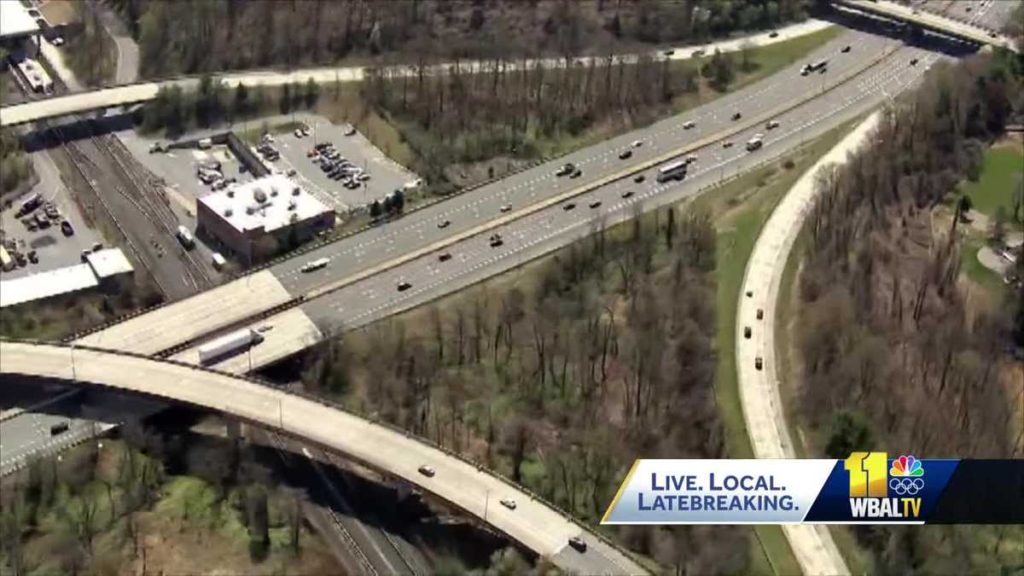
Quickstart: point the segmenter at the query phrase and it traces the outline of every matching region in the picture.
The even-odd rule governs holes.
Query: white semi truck
[[[198,348],[199,359],[200,365],[208,365],[215,361],[240,352],[263,341],[263,336],[254,330],[246,328],[226,334],[208,342]]]

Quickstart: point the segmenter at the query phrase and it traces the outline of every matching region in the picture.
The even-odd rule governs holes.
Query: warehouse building
[[[247,265],[268,259],[279,253],[287,251],[312,238],[319,233],[332,229],[336,221],[334,212],[286,176],[275,174],[203,196],[197,201],[197,233],[224,252],[233,255]]]

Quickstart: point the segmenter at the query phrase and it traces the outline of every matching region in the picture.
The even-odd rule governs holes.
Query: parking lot
[[[0,272],[0,279],[12,279],[81,263],[81,254],[83,250],[91,249],[96,242],[104,242],[97,232],[87,227],[81,212],[60,179],[59,172],[47,153],[43,151],[31,154],[33,165],[41,181],[27,194],[14,200],[11,206],[0,209],[0,229],[3,233],[5,247],[17,263],[12,270]],[[39,194],[42,201],[35,209],[18,217],[17,214],[23,202],[33,194]],[[70,226],[71,236],[62,231],[61,221],[67,221]],[[20,259],[15,256],[19,253],[23,255]]]
[[[270,164],[286,173],[293,168],[296,172],[295,177],[304,188],[313,191],[321,190],[333,200],[330,204],[340,211],[363,206],[376,199],[380,199],[417,178],[415,174],[394,162],[357,131],[346,136],[347,126],[332,124],[320,116],[305,115],[300,119],[311,128],[308,136],[298,137],[293,133],[275,135],[274,147],[280,152],[280,158]],[[355,188],[346,188],[340,180],[332,180],[308,155],[316,143],[331,143],[337,152],[338,156],[367,174],[370,178]]]

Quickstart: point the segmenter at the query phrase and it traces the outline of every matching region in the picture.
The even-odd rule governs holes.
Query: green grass
[[[789,40],[766,46],[751,49],[750,54],[754,68],[752,72],[740,74],[736,82],[729,86],[729,90],[733,91],[769,76],[805,57],[810,52],[839,36],[845,29],[839,26],[832,26],[823,30]],[[741,56],[737,53],[733,54],[739,64]]]
[[[1024,176],[1024,150],[1018,147],[1006,147],[992,147],[985,154],[982,172],[977,182],[967,182],[962,189],[970,198],[974,209],[990,217],[994,217],[999,207],[1003,208],[1008,216],[1012,213],[1012,194],[1019,179]]]
[[[961,252],[961,268],[968,278],[984,287],[990,294],[999,294],[1003,288],[1003,283],[999,274],[985,267],[978,259],[978,252],[985,244],[984,239],[977,234],[970,234],[965,238]]]
[[[716,397],[726,431],[726,445],[730,458],[752,458],[753,454],[747,433],[739,393],[734,351],[737,307],[747,262],[760,232],[775,206],[805,171],[838,142],[857,121],[853,121],[833,130],[788,157],[793,163],[790,169],[783,168],[785,160],[759,169],[699,198],[695,203],[697,207],[709,210],[716,217],[717,239],[716,249],[717,277],[716,311],[717,321],[716,348],[717,352]],[[780,527],[758,526],[755,531],[771,571],[777,574],[793,574],[801,571]],[[752,569],[762,564],[755,553]]]
[[[305,122],[289,120],[275,123],[263,123],[254,127],[246,129],[238,133],[239,137],[244,141],[250,144],[254,145],[258,144],[261,138],[264,133],[281,134],[294,132],[292,131],[303,126]],[[248,122],[244,124],[256,124],[253,122]]]

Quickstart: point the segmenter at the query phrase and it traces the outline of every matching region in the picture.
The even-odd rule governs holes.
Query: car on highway
[[[69,430],[70,423],[67,421],[63,421],[58,423],[51,426],[50,430],[51,436],[56,436],[65,432]]]
[[[773,31],[769,34],[769,38],[775,38],[779,36],[779,32],[777,31]]]
[[[579,178],[582,174],[582,170],[578,167],[573,170],[573,172],[568,176],[572,179]]]
[[[700,57],[705,55],[706,51],[703,49],[696,49],[692,54],[693,57]]]
[[[450,253],[444,252],[446,253],[442,253],[438,256],[438,260],[441,262],[445,262],[451,259],[452,255]]]
[[[621,151],[618,156],[619,158],[620,159],[624,160],[629,158],[633,155],[632,150],[628,149]]]
[[[566,163],[558,169],[554,174],[559,177],[564,176],[571,174],[575,170],[575,166],[571,163]]]
[[[742,117],[742,113],[738,111],[731,116],[732,121],[737,121],[741,119]]]
[[[63,234],[68,237],[74,235],[74,229],[70,222],[66,220],[60,222],[60,227]]]
[[[329,264],[330,260],[329,258],[320,258],[306,263],[299,269],[303,273],[307,273],[315,271],[324,268]]]
[[[780,126],[780,123],[776,120],[772,120],[766,123],[766,128],[767,130],[771,130],[776,128]]]
[[[695,125],[696,125],[694,121],[690,120],[691,121],[687,121],[682,124],[682,128],[685,130],[689,130],[695,127]]]
[[[348,124],[344,132],[345,137],[346,136],[352,136],[356,134],[356,129],[353,125],[349,124]]]
[[[621,198],[626,199],[631,198],[635,193],[631,190],[626,190],[628,191],[624,191],[621,195]]]
[[[848,53],[851,51],[851,47],[850,45],[846,45],[841,49],[841,53]]]
[[[644,141],[640,140],[634,140],[630,145],[634,148],[638,148],[642,146]]]
[[[398,291],[401,292],[405,291],[412,287],[411,283],[410,283],[406,281],[402,281],[398,283],[397,288]]]
[[[731,148],[734,144],[731,140],[726,140],[725,142],[724,140],[722,147],[725,149]]]
[[[437,223],[437,228],[442,229],[447,228],[451,224],[450,220],[446,219],[442,220]]]
[[[915,66],[918,64],[919,60],[918,58],[914,58],[910,60],[910,64],[911,66]]]
[[[668,49],[670,50],[666,50],[662,53],[666,56],[671,56],[673,55],[675,51],[672,49]]]
[[[758,356],[756,357],[755,358],[755,369],[759,371],[763,369],[763,362],[762,357]]]
[[[694,163],[698,160],[698,156],[695,154],[691,154],[685,157],[685,159],[687,164],[691,164]]]
[[[434,477],[436,473],[432,467],[428,465],[421,465],[418,469],[419,473],[427,477]]]
[[[489,244],[492,248],[499,247],[503,245],[503,239],[500,234],[496,233],[490,236],[489,240]]]
[[[752,331],[750,327],[748,326],[744,328],[744,338],[748,339],[751,338]]]
[[[509,212],[513,209],[511,204],[505,204],[500,207],[500,212],[505,213]]]
[[[763,309],[759,308],[760,309],[757,309],[756,317],[758,320],[762,320],[764,315]]]
[[[568,542],[570,546],[579,552],[582,553],[586,552],[587,548],[587,544],[583,539],[578,536],[574,536],[569,538]]]
[[[634,182],[637,183],[641,183],[645,181],[645,175],[643,174],[639,174],[634,177]]]
[[[563,207],[562,207],[564,211],[569,211],[573,210],[576,206],[576,205],[577,204],[569,202],[571,203],[564,204]]]
[[[514,499],[508,498],[504,498],[499,501],[502,505],[511,510],[516,510],[517,505]]]
[[[589,204],[589,208],[594,209],[599,208],[602,204],[601,200],[597,200],[590,203]]]

